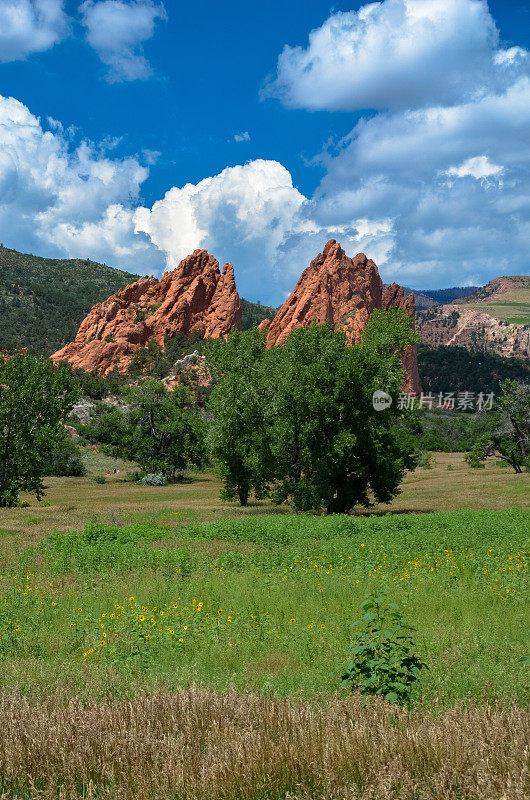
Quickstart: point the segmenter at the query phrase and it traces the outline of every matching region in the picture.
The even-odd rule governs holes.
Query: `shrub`
[[[166,485],[166,479],[162,473],[149,473],[142,478],[139,483],[145,486],[162,486]]]
[[[105,484],[106,482],[106,478],[103,476],[97,476],[92,480],[98,484]]]
[[[413,686],[418,679],[421,669],[427,667],[414,652],[414,644],[411,633],[414,629],[404,624],[402,612],[395,603],[386,603],[386,596],[373,593],[365,596],[361,606],[364,613],[362,619],[353,624],[359,628],[349,651],[351,658],[342,677],[342,686],[359,690],[364,697],[371,695],[383,695],[390,703],[397,703],[402,706],[408,701]]]

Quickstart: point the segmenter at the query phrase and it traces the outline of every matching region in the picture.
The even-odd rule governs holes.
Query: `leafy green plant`
[[[420,671],[427,666],[414,652],[415,645],[411,633],[414,629],[404,623],[403,614],[396,604],[386,602],[386,596],[372,593],[365,596],[361,606],[363,613],[362,619],[353,624],[359,628],[349,651],[351,658],[342,677],[341,686],[359,690],[364,697],[371,695],[383,695],[390,703],[397,703],[402,706],[408,702],[412,688],[418,679]]]
[[[100,484],[105,484],[106,482],[106,478],[103,476],[95,476],[93,479],[95,483]]]

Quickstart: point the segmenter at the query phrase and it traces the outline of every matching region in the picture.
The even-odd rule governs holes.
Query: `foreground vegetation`
[[[137,697],[134,701],[73,702],[65,706],[53,696],[42,705],[11,695],[0,699],[0,790],[9,798],[82,798],[89,800],[280,800],[408,800],[460,800],[464,798],[499,798],[523,800],[528,796],[528,775],[525,755],[529,732],[527,715],[520,709],[482,708],[471,705],[442,716],[428,712],[398,712],[383,702],[363,706],[355,696],[317,704],[296,700],[287,701],[231,692],[221,695],[195,688]]]
[[[497,506],[505,510],[387,514],[383,516],[297,516],[263,501],[244,508],[218,501],[218,481],[207,474],[194,483],[147,488],[112,477],[98,485],[90,477],[49,479],[48,504],[3,510],[0,540],[0,795],[9,798],[122,798],[126,800],[215,800],[381,798],[452,800],[501,797],[522,800],[529,794],[523,747],[528,729],[527,605],[530,516],[527,479],[489,461],[484,470],[471,470],[459,454],[438,454],[432,467],[409,475],[392,507],[423,509],[452,505]],[[413,628],[414,650],[427,666],[413,689],[409,711],[375,698],[362,705],[359,695],[339,687],[363,596],[374,589],[400,605]],[[135,467],[95,453],[85,459],[93,475],[120,463],[122,474]],[[74,531],[97,508],[101,517]]]
[[[337,689],[354,622],[360,615],[359,604],[367,591],[382,590],[405,610],[407,619],[416,629],[421,658],[429,667],[413,691],[413,705],[444,707],[472,697],[507,702],[528,700],[527,667],[519,660],[527,654],[526,630],[528,511],[514,509],[496,512],[462,512],[371,517],[275,515],[172,528],[163,521],[120,526],[91,523],[80,533],[53,532],[34,546],[10,546],[8,532],[2,538],[2,630],[3,686],[36,694],[59,690],[69,695],[131,694],[141,686],[173,688],[198,682],[217,690],[235,687],[269,693],[331,694]]]

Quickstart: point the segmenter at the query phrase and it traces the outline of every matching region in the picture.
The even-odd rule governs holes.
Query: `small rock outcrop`
[[[358,341],[373,310],[394,307],[403,308],[411,318],[415,316],[415,305],[413,293],[405,297],[403,288],[395,283],[384,288],[376,264],[361,253],[350,259],[335,240],[329,240],[322,253],[317,256],[303,272],[295,288],[286,300],[272,321],[264,320],[259,327],[261,331],[267,328],[267,346],[282,345],[291,331],[315,322],[322,324],[329,321],[335,329],[345,329],[349,344]],[[407,374],[405,390],[418,393],[421,389],[415,346],[406,353],[403,362]]]
[[[233,266],[227,263],[220,272],[218,261],[205,250],[197,250],[181,262],[175,270],[165,273],[160,280],[150,277],[142,277],[102,303],[94,306],[81,325],[74,341],[52,355],[53,362],[65,360],[75,367],[106,374],[115,367],[122,372],[126,370],[135,352],[153,338],[162,346],[165,338],[179,332],[187,334],[198,331],[206,337],[216,338],[226,335],[233,328],[241,329],[241,305],[235,282]]]

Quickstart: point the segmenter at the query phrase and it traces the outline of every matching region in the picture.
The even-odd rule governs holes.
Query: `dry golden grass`
[[[26,699],[6,694],[0,698],[0,773],[4,798],[84,798],[114,800],[255,800],[266,798],[320,800],[524,800],[530,793],[528,765],[529,715],[520,708],[470,707],[438,715],[428,712],[400,712],[382,701],[363,705],[358,697],[337,698],[321,706],[294,699],[288,701],[236,693],[216,694],[198,687],[171,693],[157,693],[126,701],[57,704],[53,697],[46,703],[33,705]]]
[[[113,474],[104,485],[98,485],[90,478],[48,478],[45,482],[47,487],[44,506],[31,497],[23,497],[31,505],[27,508],[0,509],[0,527],[23,534],[17,545],[33,543],[55,529],[64,531],[80,529],[95,515],[104,522],[130,522],[150,519],[168,527],[179,527],[192,521],[208,522],[230,517],[287,512],[292,510],[287,506],[275,507],[269,501],[253,502],[245,509],[232,502],[224,502],[219,499],[220,482],[213,474],[200,474],[192,482],[161,487],[146,487],[118,480]],[[377,505],[367,513],[406,512],[425,512],[441,510],[480,509],[502,509],[516,506],[530,509],[530,491],[528,474],[518,475],[492,460],[488,462],[485,469],[474,470],[469,467],[460,453],[435,453],[431,469],[419,469],[405,477],[401,492],[390,505]]]

